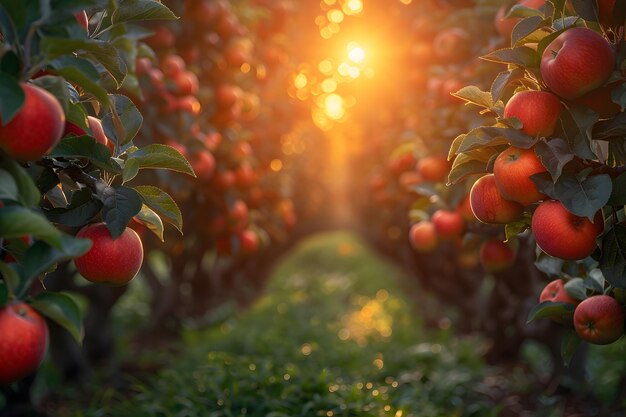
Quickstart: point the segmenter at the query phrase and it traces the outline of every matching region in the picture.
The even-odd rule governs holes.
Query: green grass
[[[478,356],[483,346],[479,340],[453,338],[448,330],[426,332],[420,318],[420,310],[408,301],[407,292],[414,295],[418,290],[393,267],[383,262],[352,235],[344,232],[312,237],[303,243],[278,266],[265,293],[252,308],[240,314],[229,315],[217,325],[209,329],[188,329],[184,335],[184,355],[173,360],[168,368],[147,382],[135,382],[131,395],[107,391],[93,401],[92,409],[69,412],[70,416],[207,416],[211,417],[244,416],[292,417],[297,416],[495,416],[498,411],[474,390],[484,377],[485,368]]]

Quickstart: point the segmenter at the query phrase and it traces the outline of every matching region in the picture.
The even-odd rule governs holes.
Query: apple
[[[598,211],[592,223],[588,218],[576,216],[565,208],[560,201],[548,200],[540,204],[532,216],[531,228],[539,247],[549,255],[566,260],[581,260],[592,254],[596,247],[596,239],[603,230],[604,226],[602,212]]]
[[[571,297],[567,292],[565,288],[565,281],[562,279],[555,279],[546,285],[540,294],[539,301],[540,303],[546,301],[568,303],[569,304],[576,305],[580,302]]]
[[[448,240],[455,239],[461,236],[465,228],[465,222],[462,215],[456,211],[451,211],[440,209],[435,211],[431,217],[431,221],[439,237],[444,240]]]
[[[186,69],[186,64],[182,57],[178,55],[174,54],[170,54],[165,57],[162,61],[160,67],[164,75],[170,79],[174,79]]]
[[[465,221],[468,222],[476,221],[477,220],[473,213],[471,209],[470,194],[466,194],[458,205],[456,209],[462,216]]]
[[[193,169],[196,174],[197,178],[201,180],[206,180],[211,179],[213,175],[216,167],[216,162],[214,156],[209,152],[205,150],[200,150],[194,154],[191,163]]]
[[[388,163],[388,167],[391,173],[397,176],[415,166],[416,160],[412,153],[404,153],[400,155],[392,155]]]
[[[74,260],[77,270],[83,277],[92,282],[116,285],[124,285],[131,281],[137,274],[142,264],[143,258],[143,248],[141,240],[135,231],[127,227],[117,239],[113,239],[105,223],[96,223],[84,227],[77,233],[76,237],[92,240],[92,245],[88,252]]]
[[[509,200],[517,202],[523,205],[529,205],[542,199],[546,196],[539,191],[530,176],[547,171],[535,153],[533,148],[529,149],[523,149],[511,146],[500,154],[495,161],[493,171],[497,188],[503,197]]]
[[[480,221],[484,223],[495,224],[504,224],[516,221],[521,219],[523,214],[524,206],[516,202],[505,199],[498,190],[495,180],[494,174],[487,174],[476,181],[473,185],[470,191],[470,205],[475,217]]]
[[[412,247],[415,251],[424,253],[433,251],[437,246],[438,242],[437,233],[432,222],[427,220],[423,220],[416,223],[411,226],[409,232],[409,240]]]
[[[194,95],[198,93],[199,87],[199,82],[197,76],[193,72],[187,71],[183,71],[174,77],[174,82],[176,86],[177,90],[176,92],[181,95]]]
[[[583,300],[575,309],[573,319],[575,330],[582,339],[594,344],[603,345],[609,344],[618,340],[622,335],[624,331],[624,327],[625,315],[623,306],[614,298],[608,295],[596,295]]]
[[[34,372],[41,364],[45,356],[48,344],[48,329],[46,323],[39,313],[23,302],[13,302],[0,308],[0,353],[0,385],[12,383]]]
[[[481,244],[479,255],[480,262],[485,271],[493,273],[504,271],[513,265],[516,258],[516,251],[512,244],[508,242],[504,242],[499,239],[489,239]]]
[[[505,18],[508,12],[508,9],[506,5],[502,5],[498,10],[495,17],[495,25],[497,30],[500,35],[508,40],[510,40],[514,28],[521,19],[522,18],[517,17]],[[517,4],[530,8],[539,10],[545,3],[545,0],[520,0]]]
[[[546,137],[553,134],[557,124],[562,108],[559,98],[555,95],[549,92],[541,91],[527,90],[516,93],[507,103],[504,110],[504,118],[517,117],[522,123],[521,131],[531,136],[542,136]]]
[[[616,0],[598,0],[598,11],[599,23],[605,28],[609,28],[614,26],[620,23],[617,21],[615,8]]]
[[[449,28],[438,33],[433,40],[433,52],[438,58],[444,61],[451,62],[458,61],[465,58],[471,54],[472,50],[472,41],[469,33],[465,30],[461,28]]]
[[[41,88],[31,84],[20,83],[25,95],[24,103],[15,116],[9,123],[0,123],[0,147],[10,156],[21,161],[36,160],[40,159],[54,148],[61,138],[65,127],[65,115],[59,102],[52,94]]]
[[[241,253],[245,254],[249,254],[253,253],[257,251],[259,246],[259,239],[257,234],[253,230],[247,229],[239,234],[240,247]]]
[[[611,83],[593,90],[582,96],[572,101],[578,105],[584,106],[589,108],[598,114],[600,119],[605,119],[610,118],[616,115],[621,111],[621,107],[612,100],[612,91],[625,83],[621,81],[619,82]]]
[[[613,48],[603,36],[590,29],[582,27],[575,27],[565,31],[550,43],[544,51],[541,59],[540,70],[543,80],[548,87],[556,94],[567,99],[575,99],[603,85],[610,78],[615,66],[615,53]]]
[[[63,134],[62,133],[62,137],[65,137],[69,135],[80,136],[87,135],[87,133],[84,129],[73,123],[69,121],[66,121]]]
[[[234,106],[238,103],[241,98],[242,92],[241,88],[235,85],[222,84],[217,87],[215,91],[215,100],[218,107],[222,108],[230,108]]]
[[[449,172],[451,168],[451,164],[445,156],[437,155],[432,155],[420,159],[417,164],[417,169],[423,180],[433,182],[442,182],[446,181]]]
[[[170,29],[162,25],[158,25],[152,28],[153,32],[151,36],[146,39],[147,44],[154,49],[165,49],[173,46],[176,40],[174,33]]]
[[[89,19],[85,10],[81,10],[83,11],[76,12],[74,15],[76,20],[81,27],[87,32],[88,32]]]

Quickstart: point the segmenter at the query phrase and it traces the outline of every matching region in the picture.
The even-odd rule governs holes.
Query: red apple
[[[473,213],[471,209],[470,194],[467,194],[461,201],[458,205],[456,210],[460,213],[465,221],[468,222],[476,221],[477,220]]]
[[[127,227],[117,239],[113,239],[108,229],[104,223],[98,223],[85,226],[78,232],[77,237],[92,240],[92,246],[88,252],[74,260],[78,272],[89,281],[96,283],[102,283],[114,285],[124,285],[131,281],[137,274],[142,264],[143,258],[143,248],[141,240],[135,231]]]
[[[493,174],[487,174],[476,181],[472,187],[470,193],[470,203],[472,211],[477,219],[483,223],[496,224],[504,224],[516,221],[521,219],[523,214],[524,206],[516,202],[505,199],[498,190]]]
[[[468,32],[461,28],[449,28],[438,33],[433,40],[433,51],[437,57],[442,60],[452,62],[461,60],[469,56],[472,52],[472,43],[471,38]]]
[[[165,57],[162,61],[160,66],[162,71],[165,76],[171,78],[169,79],[174,79],[186,69],[186,64],[182,57],[178,55],[174,54],[170,54]]]
[[[481,264],[485,271],[493,273],[500,272],[505,270],[512,266],[516,258],[516,251],[512,244],[508,242],[504,242],[499,239],[491,239],[482,243],[480,248],[479,257]]]
[[[621,111],[621,107],[612,100],[612,92],[619,86],[624,85],[623,81],[611,83],[591,91],[584,95],[572,101],[576,104],[584,106],[589,108],[598,114],[601,119],[611,118],[616,115]]]
[[[100,120],[92,116],[88,116],[89,127],[98,143],[105,145],[110,150],[112,154],[114,153],[115,145],[106,135],[103,128],[102,124]]]
[[[43,318],[27,304],[20,302],[14,302],[0,308],[0,357],[0,385],[11,383],[20,379],[34,372],[40,365],[44,359],[48,344],[48,328]]]
[[[598,11],[599,23],[605,28],[609,28],[614,26],[619,23],[616,17],[615,8],[616,0],[598,0]]]
[[[542,56],[540,70],[544,82],[553,92],[562,97],[569,99],[575,99],[603,85],[609,78],[615,67],[615,53],[613,48],[603,36],[590,29],[582,27],[575,27],[564,32],[551,42],[545,50]]]
[[[243,254],[249,254],[253,253],[257,251],[259,246],[259,239],[257,234],[252,230],[248,229],[243,231],[239,234],[240,245],[241,247],[240,249]]]
[[[4,149],[9,156],[22,161],[38,160],[53,149],[61,138],[65,127],[65,115],[59,102],[52,94],[45,90],[32,84],[22,83],[21,86],[25,94],[25,100],[21,108],[10,122],[6,124],[2,122],[0,126],[0,148]]]
[[[409,240],[412,247],[415,251],[424,253],[433,251],[437,246],[438,242],[437,233],[433,224],[433,223],[427,220],[424,220],[412,225],[409,231]]]
[[[465,222],[461,214],[456,211],[450,211],[439,209],[432,214],[431,220],[439,237],[444,240],[448,240],[455,239],[461,236],[465,228]]]
[[[583,300],[575,309],[573,322],[577,333],[582,339],[594,344],[604,345],[612,343],[618,340],[622,335],[624,331],[624,327],[625,315],[623,306],[614,298],[608,295],[596,295]]]
[[[502,196],[508,200],[515,201],[523,205],[529,205],[542,199],[546,196],[539,191],[534,183],[529,176],[547,171],[535,153],[533,148],[529,149],[523,149],[511,146],[500,154],[496,159],[493,170],[496,184]]]
[[[558,121],[562,108],[559,98],[552,93],[541,91],[526,90],[515,94],[507,103],[505,107],[504,114],[505,118],[515,117],[521,121],[523,125],[521,131],[531,136],[550,136],[554,131]]]
[[[540,303],[546,301],[568,303],[569,304],[576,305],[580,302],[571,297],[567,292],[565,288],[565,281],[562,279],[555,279],[546,285],[542,291],[539,298]]]
[[[174,81],[177,88],[177,93],[181,95],[194,95],[198,93],[199,87],[199,82],[197,76],[193,72],[187,71],[183,71],[174,77]]]
[[[191,160],[191,164],[198,179],[202,180],[206,180],[211,179],[213,175],[216,167],[216,162],[214,156],[209,152],[205,150],[201,150],[196,152]]]
[[[74,15],[79,25],[87,32],[88,32],[89,19],[85,10],[81,10],[83,11],[77,12]]]
[[[445,182],[451,167],[451,164],[445,156],[435,155],[433,156],[428,156],[420,159],[417,164],[417,169],[423,180],[433,182]]]
[[[560,201],[550,200],[542,202],[532,216],[531,228],[539,247],[549,255],[567,260],[578,260],[583,259],[592,254],[596,247],[596,238],[603,231],[604,225],[601,210],[596,214],[592,223],[588,218],[576,216],[565,208]]]

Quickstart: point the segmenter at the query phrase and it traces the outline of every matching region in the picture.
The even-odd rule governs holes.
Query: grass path
[[[360,416],[422,417],[457,416],[494,416],[498,413],[476,391],[484,376],[485,369],[477,354],[477,340],[457,340],[446,331],[428,332],[424,330],[416,307],[406,297],[408,281],[400,279],[400,272],[378,258],[351,234],[333,233],[314,237],[304,242],[278,266],[266,292],[251,309],[229,318],[213,329],[189,331],[185,334],[185,355],[146,384],[138,382],[135,394],[123,400],[110,399],[94,405],[93,410],[77,412],[74,416],[195,416],[202,417],[255,416],[263,417]]]

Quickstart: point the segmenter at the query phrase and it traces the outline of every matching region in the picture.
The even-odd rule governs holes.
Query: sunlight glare
[[[349,15],[355,15],[361,13],[363,10],[363,1],[361,0],[347,0],[344,5],[343,8],[345,13]]]
[[[340,95],[336,94],[329,94],[324,101],[325,111],[328,117],[333,120],[339,120],[344,116],[345,112],[345,108],[343,99]]]
[[[344,15],[341,10],[336,9],[332,9],[327,12],[327,17],[329,21],[337,24],[342,22],[344,19]]]
[[[322,83],[321,87],[323,92],[326,93],[331,93],[335,92],[337,88],[337,81],[331,78],[326,78]]]
[[[366,55],[365,50],[355,42],[350,42],[348,45],[348,58],[353,62],[357,64],[361,64],[364,62]]]
[[[294,80],[294,86],[299,89],[305,88],[308,82],[306,75],[302,73],[301,73],[297,75]]]

